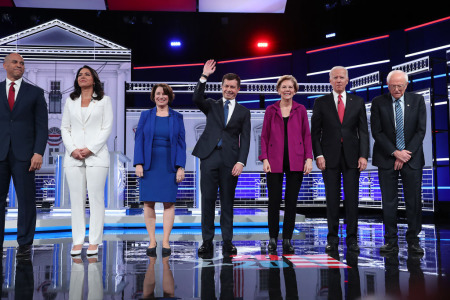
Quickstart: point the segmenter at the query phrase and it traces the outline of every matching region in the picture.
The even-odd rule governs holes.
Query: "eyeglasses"
[[[405,88],[407,86],[404,84],[402,85],[389,85],[389,88],[393,90],[397,90],[395,89],[401,90]]]

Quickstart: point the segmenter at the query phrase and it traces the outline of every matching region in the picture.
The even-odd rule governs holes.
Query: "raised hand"
[[[203,70],[203,74],[207,75],[208,76],[214,73],[216,69],[216,63],[212,58],[205,63]]]

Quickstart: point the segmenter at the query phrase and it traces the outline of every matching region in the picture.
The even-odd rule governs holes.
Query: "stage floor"
[[[384,257],[379,255],[378,249],[383,243],[383,226],[377,219],[360,219],[359,226],[361,253],[357,255],[347,252],[345,244],[341,242],[338,256],[329,257],[324,251],[327,231],[326,219],[307,219],[296,224],[293,242],[296,254],[283,256],[279,240],[278,255],[267,255],[268,230],[263,226],[236,226],[234,243],[238,250],[238,255],[233,257],[223,256],[221,249],[220,227],[216,231],[217,240],[214,244],[214,256],[210,259],[200,259],[196,252],[201,243],[201,230],[197,225],[176,226],[171,237],[172,256],[163,258],[161,254],[162,228],[157,228],[158,249],[156,259],[145,256],[148,240],[145,228],[118,228],[109,227],[105,229],[104,240],[97,257],[88,258],[84,250],[81,256],[74,259],[70,256],[71,242],[71,231],[43,232],[37,233],[31,262],[20,262],[15,259],[15,234],[8,234],[5,243],[2,262],[2,299],[154,299],[247,299],[387,299],[389,295],[394,299],[447,299],[450,291],[450,228],[429,224],[424,224],[419,243],[426,249],[424,257],[408,255],[404,236],[407,225],[401,225],[399,231],[400,251],[398,255]]]

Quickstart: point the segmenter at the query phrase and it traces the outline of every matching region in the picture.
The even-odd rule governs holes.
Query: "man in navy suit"
[[[347,250],[359,252],[359,247],[357,241],[359,181],[360,173],[366,169],[369,152],[369,140],[367,119],[364,99],[358,96],[346,93],[345,88],[349,80],[347,70],[343,67],[338,66],[331,69],[330,74],[330,80],[333,90],[330,94],[320,97],[315,100],[311,122],[311,133],[313,149],[317,166],[322,172],[326,194],[328,230],[326,252],[337,252],[339,240],[338,232],[339,228],[339,216],[341,188],[341,173],[343,177],[343,185],[345,196],[344,203],[346,219],[346,238]]]
[[[18,204],[17,241],[19,245],[16,255],[17,259],[30,257],[35,230],[36,218],[35,187],[35,171],[41,168],[48,135],[48,112],[43,90],[22,80],[25,66],[23,57],[15,52],[5,56],[3,66],[6,71],[7,77],[5,81],[0,82],[0,207],[0,241],[2,246],[4,239],[5,215],[6,199],[9,188],[11,175],[12,176],[17,195]]]
[[[205,99],[204,94],[207,79],[216,69],[215,60],[209,60],[204,64],[203,72],[194,92],[193,101],[202,112],[206,115],[207,121],[205,129],[191,154],[201,159],[201,181],[200,185],[202,196],[201,202],[202,216],[202,232],[203,244],[198,250],[198,254],[205,257],[213,252],[215,204],[219,187],[221,210],[220,222],[223,241],[222,253],[227,254],[236,254],[238,249],[232,244],[233,232],[233,204],[238,177],[242,172],[247,160],[250,144],[250,133],[251,127],[249,110],[236,102],[236,96],[240,88],[240,79],[238,75],[231,73],[225,74],[222,80],[222,90],[223,98],[218,100],[210,99]]]
[[[373,98],[371,109],[371,124],[372,134],[375,141],[373,151],[373,165],[378,166],[378,174],[383,206],[383,220],[385,227],[385,244],[380,249],[380,253],[395,253],[399,251],[398,242],[397,216],[398,198],[398,179],[401,174],[408,227],[406,238],[409,253],[423,254],[424,250],[419,245],[419,236],[422,226],[422,200],[421,196],[422,178],[422,171],[425,163],[423,149],[423,141],[426,130],[426,108],[423,96],[417,94],[405,92],[408,84],[408,75],[402,71],[396,70],[388,73],[387,80],[389,93]]]

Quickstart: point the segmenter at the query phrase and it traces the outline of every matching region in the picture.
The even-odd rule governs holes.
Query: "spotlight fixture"
[[[179,41],[171,41],[170,44],[171,47],[181,47],[181,42]]]
[[[258,48],[268,48],[269,45],[268,42],[258,42],[257,45]]]

